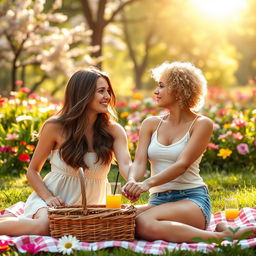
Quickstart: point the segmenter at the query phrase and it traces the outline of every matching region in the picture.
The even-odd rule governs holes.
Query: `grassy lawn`
[[[212,202],[212,212],[215,213],[224,209],[224,198],[229,197],[238,197],[240,208],[245,207],[256,207],[256,188],[253,183],[256,179],[256,173],[245,173],[231,172],[227,173],[223,172],[221,173],[217,172],[207,173],[205,172],[201,174],[208,185]],[[26,201],[26,199],[32,190],[27,182],[25,174],[20,177],[1,176],[0,183],[0,187],[1,191],[0,196],[0,204],[2,209],[11,205],[19,201]],[[113,249],[107,249],[95,252],[85,252],[79,251],[76,255],[97,255],[101,256],[108,255],[146,255],[137,253],[120,248]],[[240,248],[228,247],[221,251],[208,253],[207,255],[256,255],[256,251],[253,249],[247,249],[241,250]],[[166,252],[166,255],[205,255],[199,252],[178,251],[176,252]],[[109,175],[109,179],[114,182],[116,175],[116,171],[114,168]],[[139,204],[146,203],[149,194],[144,194],[138,203]],[[25,255],[14,251],[12,248],[12,250],[2,255]],[[44,252],[37,255],[61,255],[59,254],[53,254]],[[124,198],[123,203],[129,203]],[[124,183],[123,179],[119,178],[121,182]]]

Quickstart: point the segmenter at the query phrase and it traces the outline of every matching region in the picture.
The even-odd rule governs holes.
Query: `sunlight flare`
[[[209,17],[216,19],[224,19],[232,17],[237,15],[243,10],[247,7],[247,0],[193,0],[196,5],[199,9],[202,12]]]

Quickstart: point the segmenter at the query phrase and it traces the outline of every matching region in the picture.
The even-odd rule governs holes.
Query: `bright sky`
[[[219,20],[231,18],[237,15],[243,10],[247,7],[247,0],[193,0],[200,11],[205,15],[216,20],[221,19]]]

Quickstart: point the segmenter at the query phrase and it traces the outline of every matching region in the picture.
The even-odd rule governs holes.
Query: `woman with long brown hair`
[[[35,234],[36,235],[49,235],[49,228],[47,208],[59,206],[81,204],[81,194],[79,181],[78,168],[83,167],[86,180],[86,192],[88,204],[104,204],[107,179],[107,175],[110,169],[111,162],[114,154],[119,166],[119,170],[122,176],[126,179],[131,162],[127,144],[127,138],[124,129],[113,120],[114,115],[115,95],[108,77],[105,73],[95,68],[88,68],[88,69],[76,72],[70,79],[66,87],[64,103],[60,112],[55,116],[46,121],[41,130],[38,143],[32,159],[28,168],[27,175],[28,180],[35,191],[29,197],[25,206],[25,211],[23,215],[17,218],[11,213],[0,218],[0,234],[10,235],[14,236]],[[41,170],[49,154],[50,154],[51,171],[42,179],[40,175]]]

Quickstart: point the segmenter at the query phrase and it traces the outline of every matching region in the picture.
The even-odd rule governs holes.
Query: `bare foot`
[[[229,228],[231,227],[231,228],[235,229],[238,227],[233,227],[229,226],[226,222],[221,222],[217,224],[215,230],[217,232],[222,232],[225,238],[226,236],[231,237],[237,239],[243,235],[243,234],[247,232],[251,232],[251,234],[246,238],[255,238],[256,236],[256,227],[245,227],[241,228],[234,234],[231,232]]]

